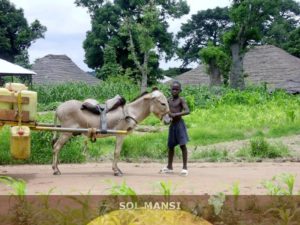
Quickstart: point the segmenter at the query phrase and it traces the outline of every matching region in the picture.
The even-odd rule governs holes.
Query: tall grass
[[[118,94],[124,97],[128,100],[131,100],[138,95],[139,91],[139,87],[131,80],[125,77],[112,77],[105,81],[95,85],[91,85],[84,83],[72,83],[53,85],[34,86],[34,90],[38,92],[38,100],[41,110],[44,109],[49,110],[47,109],[55,108],[61,102],[73,99],[79,100],[83,100],[89,98],[93,98],[98,100],[101,102],[113,97]]]

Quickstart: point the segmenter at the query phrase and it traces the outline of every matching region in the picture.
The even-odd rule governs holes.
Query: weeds
[[[174,190],[175,192],[175,187],[173,187],[173,185],[171,181],[166,182],[162,181],[159,181],[156,186],[158,190],[160,195],[162,195],[166,197],[171,196],[171,194],[172,194]]]
[[[12,189],[14,191],[9,194],[19,196],[21,198],[23,198],[26,194],[26,182],[24,180],[20,179],[15,179],[11,177],[5,176],[0,176],[0,182],[4,184],[8,187]]]
[[[215,195],[210,196],[209,200],[208,201],[209,205],[213,206],[215,215],[219,215],[220,214],[222,209],[224,205],[225,199],[225,194],[222,192],[219,193]]]
[[[253,158],[277,158],[284,157],[292,155],[291,154],[287,147],[282,144],[270,144],[264,137],[260,136],[250,140],[250,146],[248,147],[243,148],[236,153],[236,156],[240,157]]]
[[[109,183],[111,187],[108,190],[109,194],[112,195],[116,195],[131,196],[135,196],[137,195],[135,191],[130,187],[127,185],[125,181],[123,181],[121,185],[120,185],[109,180],[106,182]]]
[[[282,173],[282,174],[275,176],[270,180],[268,181],[263,181],[262,184],[265,189],[267,189],[267,193],[270,195],[293,195],[293,192],[295,181],[296,176],[291,174],[286,173]]]

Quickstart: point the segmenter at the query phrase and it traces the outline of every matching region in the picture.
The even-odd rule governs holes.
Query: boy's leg
[[[183,169],[187,170],[187,160],[188,154],[186,145],[181,145],[180,147],[182,151],[183,165]]]
[[[168,156],[168,163],[167,168],[173,170],[173,166],[172,166],[174,155],[174,147],[170,148],[169,147]]]

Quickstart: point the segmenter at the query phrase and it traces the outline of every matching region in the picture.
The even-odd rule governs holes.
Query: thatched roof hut
[[[283,50],[274,46],[270,45],[266,45],[262,46],[257,46],[249,50],[246,54],[244,58],[244,72],[246,76],[246,83],[251,84],[258,84],[267,83],[268,88],[272,90],[276,88],[281,88],[286,90],[291,93],[295,93],[300,92],[300,59],[291,55]],[[205,70],[205,66],[201,65],[197,68],[192,70],[175,77],[176,80],[180,81],[184,84],[196,84],[209,85],[209,78]]]
[[[53,55],[49,54],[42,58],[37,59],[32,67],[32,69],[38,74],[33,77],[33,83],[40,84],[54,84],[70,82],[85,82],[91,84],[97,84],[100,80],[86,73],[79,68],[68,56],[64,55]]]
[[[180,82],[181,84],[186,85],[208,85],[209,83],[209,77],[206,71],[205,65],[201,64],[198,67],[173,78],[173,80],[176,80]]]
[[[253,48],[249,50],[245,56],[244,61],[244,71],[246,75],[246,81],[249,83],[259,84],[262,83],[266,83],[269,89],[281,88],[287,90],[288,92],[295,93],[300,92],[300,59],[296,57],[291,55],[285,51],[281,49],[271,45],[266,45],[264,46],[258,46]]]

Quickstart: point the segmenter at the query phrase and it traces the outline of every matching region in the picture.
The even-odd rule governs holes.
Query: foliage
[[[296,176],[291,174],[286,173],[282,173],[273,177],[272,180],[269,181],[265,181],[262,183],[263,187],[267,189],[269,195],[293,195],[295,180]]]
[[[24,16],[23,9],[18,9],[8,0],[2,0],[0,3],[0,26],[1,24],[0,33],[0,58],[5,59],[11,62],[16,62],[28,66],[28,49],[34,41],[40,38],[43,38],[46,31],[46,27],[42,26],[38,20],[33,21],[30,26]]]
[[[220,214],[222,209],[224,205],[225,199],[225,194],[221,192],[215,195],[210,196],[209,200],[208,201],[209,205],[213,206],[215,214],[215,215],[219,215]]]
[[[189,95],[185,97],[185,99],[190,111],[191,112],[195,110],[195,97],[193,95]]]
[[[62,102],[73,99],[79,100],[83,100],[89,98],[93,98],[103,102],[110,98],[112,98],[118,94],[124,97],[129,101],[136,97],[139,93],[138,90],[138,86],[129,78],[125,76],[118,76],[114,77],[110,77],[104,82],[99,83],[92,86],[85,83],[72,83],[53,85],[37,85],[32,88],[39,93],[38,98],[38,102],[44,105],[45,109],[50,108],[57,106],[58,102]]]
[[[273,158],[287,156],[289,155],[289,152],[287,148],[280,148],[280,146],[273,146],[268,143],[262,136],[255,138],[250,140],[250,156],[255,157],[269,158]]]
[[[201,49],[208,45],[209,42],[212,42],[214,46],[218,46],[221,42],[221,37],[224,32],[230,27],[230,20],[229,15],[228,8],[218,8],[204,10],[200,11],[196,14],[192,15],[192,19],[187,21],[189,22],[183,24],[180,31],[177,35],[178,40],[182,39],[185,41],[182,47],[179,48],[177,53],[179,58],[183,60],[183,65],[181,66],[186,66],[192,62],[199,62],[198,54]]]
[[[233,5],[230,9],[230,18],[233,24],[232,28],[224,34],[223,38],[225,45],[231,52],[232,59],[233,61],[231,65],[230,76],[230,87],[237,89],[244,89],[245,87],[242,66],[242,61],[248,45],[252,42],[256,42],[260,40],[262,36],[262,31],[263,25],[269,21],[272,17],[276,11],[276,1],[270,0],[241,0],[239,1],[233,1]]]
[[[208,73],[211,77],[214,71],[216,68],[219,72],[219,76],[223,76],[224,83],[227,83],[228,77],[228,73],[230,69],[230,63],[231,65],[230,57],[224,48],[225,47],[218,46],[220,47],[215,46],[211,43],[208,43],[208,45],[206,48],[202,48],[199,53],[202,62],[208,65]],[[219,78],[221,82],[221,77],[219,77]]]
[[[235,184],[232,185],[232,194],[235,196],[239,196],[240,194],[240,189],[239,182],[237,181],[233,183]]]
[[[300,51],[300,47],[294,44],[299,40],[295,39],[296,29],[299,25],[300,19],[299,20],[300,10],[300,4],[294,0],[278,0],[277,3],[277,8],[276,12],[270,21],[270,23],[266,24],[265,29],[264,27],[262,42],[264,43],[271,44],[284,49],[288,51],[288,52],[297,56],[295,53]]]
[[[92,19],[92,26],[91,31],[88,31],[86,39],[83,44],[85,51],[85,58],[86,62],[90,68],[97,69],[101,68],[104,63],[104,50],[106,45],[116,48],[117,62],[125,71],[130,68],[132,72],[132,76],[136,77],[139,73],[136,70],[136,66],[132,57],[130,56],[132,53],[128,47],[129,36],[121,36],[121,28],[125,20],[130,17],[133,25],[143,23],[145,18],[143,12],[145,6],[149,4],[152,0],[133,0],[129,1],[125,0],[117,0],[112,2],[100,0],[77,0],[75,2],[78,6],[87,7]],[[156,20],[152,25],[156,27],[156,29],[150,29],[152,33],[150,35],[157,48],[157,52],[150,57],[149,65],[150,77],[156,77],[159,75],[158,64],[158,59],[165,53],[167,59],[172,57],[174,45],[173,37],[172,33],[167,31],[168,27],[167,18],[178,18],[188,13],[189,9],[185,0],[175,1],[161,0],[163,1],[155,1],[154,6],[159,14],[159,20]],[[139,61],[143,61],[139,58],[142,57],[143,48],[149,45],[149,37],[142,37],[139,33],[133,32],[133,40],[136,46],[137,57]],[[148,39],[143,45],[138,45],[139,38],[143,38]]]
[[[154,43],[155,37],[154,35],[156,31],[162,29],[161,25],[159,22],[159,12],[155,5],[153,0],[150,0],[142,9],[140,21],[135,21],[133,16],[128,16],[125,20],[123,25],[121,28],[121,34],[129,38],[128,44],[128,48],[130,52],[129,57],[133,60],[141,75],[142,75],[140,80],[141,86],[141,93],[145,92],[147,87],[149,75],[150,73],[148,69],[150,60],[155,58],[155,53],[154,48],[158,46]],[[141,56],[139,60],[137,49],[139,49]],[[133,38],[135,36],[137,37],[136,43]]]
[[[112,47],[108,45],[107,44],[104,50],[104,63],[101,69],[97,70],[96,73],[96,77],[102,80],[106,80],[109,76],[117,76],[122,75],[122,68],[116,61],[116,53],[114,47]]]
[[[175,186],[174,188],[173,185],[171,181],[166,182],[162,181],[159,181],[156,186],[159,191],[159,194],[162,195],[166,197],[171,196],[174,190],[175,190]]]
[[[9,187],[13,189],[12,195],[16,195],[20,197],[26,195],[26,182],[24,180],[20,179],[15,179],[11,177],[7,176],[0,176],[0,183],[2,183]]]
[[[289,33],[289,38],[287,42],[283,44],[283,48],[293,55],[299,58],[300,58],[300,27],[298,27],[298,28],[294,30]]]
[[[108,182],[111,186],[108,190],[111,196],[112,195],[120,195],[131,196],[135,196],[137,195],[135,191],[130,187],[127,185],[125,181],[123,181],[121,185],[118,184],[111,181],[108,181]]]

